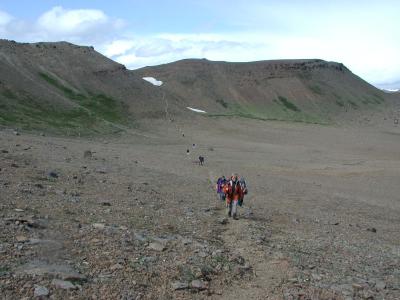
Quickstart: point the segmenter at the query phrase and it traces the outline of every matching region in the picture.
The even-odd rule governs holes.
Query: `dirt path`
[[[279,255],[270,255],[262,245],[257,245],[250,229],[255,221],[249,218],[242,218],[238,220],[229,219],[226,230],[223,236],[224,243],[230,250],[235,255],[244,259],[244,269],[251,268],[252,276],[251,280],[243,280],[232,286],[222,295],[221,299],[282,299],[277,294],[277,289],[282,281],[288,276],[289,268],[289,263],[285,258]],[[225,210],[221,210],[221,217],[225,214]]]

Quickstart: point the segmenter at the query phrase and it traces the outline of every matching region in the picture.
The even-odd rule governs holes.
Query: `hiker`
[[[199,156],[199,165],[201,165],[202,166],[204,162],[204,157],[203,156]]]
[[[240,177],[239,182],[239,183],[241,187],[242,193],[241,192],[241,197],[238,202],[238,205],[241,207],[243,204],[244,196],[248,194],[248,191],[245,179],[243,178],[245,177]]]
[[[227,182],[227,181],[224,175],[223,175],[219,178],[218,178],[216,186],[216,190],[219,198],[221,201],[225,201],[225,198],[224,187]]]
[[[224,187],[224,192],[226,195],[226,202],[228,210],[228,217],[233,217],[236,221],[237,219],[237,207],[239,199],[241,198],[242,192],[241,186],[240,186],[237,174],[232,174],[231,178],[228,182]]]
[[[186,151],[187,156],[188,155],[189,155],[190,152],[188,148]]]

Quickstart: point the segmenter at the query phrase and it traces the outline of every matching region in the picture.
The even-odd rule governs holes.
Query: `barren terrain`
[[[89,138],[45,136],[3,129],[0,133],[0,293],[2,299],[32,299],[35,295],[60,299],[400,299],[400,152],[400,130],[391,120],[379,127],[340,127],[278,122],[269,122],[236,118],[199,118],[190,123],[151,121],[140,129],[129,130],[119,135]],[[240,212],[239,220],[228,219],[223,204],[218,201],[212,185],[219,175],[237,172],[246,178],[250,191]],[[199,155],[205,156],[205,166],[198,166],[195,162]]]

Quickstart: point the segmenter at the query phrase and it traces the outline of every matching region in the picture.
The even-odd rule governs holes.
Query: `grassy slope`
[[[307,109],[303,109],[296,105],[296,101],[279,95],[277,98],[273,99],[272,104],[261,107],[253,105],[233,103],[229,101],[220,98],[215,101],[220,105],[224,112],[216,114],[209,114],[210,117],[216,117],[233,116],[240,117],[263,120],[270,120],[289,121],[320,124],[330,124],[335,122],[322,111],[313,110],[312,112],[307,112]],[[319,97],[327,100],[323,106],[320,102],[319,108],[324,109],[328,112],[337,111],[370,109],[375,110],[379,110],[381,105],[385,103],[384,97],[376,93],[360,95],[351,94],[344,96],[340,96],[333,92],[325,90],[318,85],[314,84],[309,86],[310,91]]]
[[[58,133],[67,133],[73,135],[81,134],[104,133],[116,132],[121,125],[128,125],[130,121],[123,104],[115,99],[106,95],[83,91],[78,91],[68,87],[63,84],[57,79],[46,73],[38,73],[39,80],[44,80],[48,85],[73,103],[72,108],[59,108],[46,105],[22,91],[14,92],[10,89],[3,87],[0,90],[0,124],[5,125],[19,126],[24,129],[42,130],[46,129]]]

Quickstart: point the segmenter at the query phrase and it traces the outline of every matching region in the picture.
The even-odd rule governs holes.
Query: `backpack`
[[[244,195],[247,195],[248,193],[248,191],[246,183],[244,179],[240,180],[239,182],[244,193]]]

